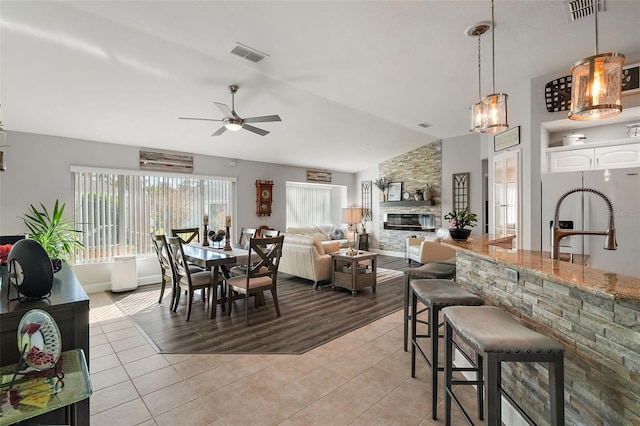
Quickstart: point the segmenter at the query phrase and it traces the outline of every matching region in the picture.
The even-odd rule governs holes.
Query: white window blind
[[[129,254],[143,255],[154,254],[149,233],[161,233],[169,235],[172,228],[199,227],[202,223],[203,215],[208,214],[211,231],[223,228],[225,216],[231,215],[233,181],[201,178],[162,176],[147,176],[139,174],[126,174],[118,172],[78,170],[74,172],[76,224],[83,231],[79,236],[85,247],[76,256],[76,263],[83,263],[109,261],[114,255]]]
[[[308,226],[316,224],[331,224],[331,211],[332,189],[330,188],[317,185],[306,185],[287,184],[286,189],[286,228],[293,227]]]

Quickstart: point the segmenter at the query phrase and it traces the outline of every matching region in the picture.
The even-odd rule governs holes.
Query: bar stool
[[[410,269],[405,271],[404,296],[404,351],[407,352],[408,348],[408,325],[411,318],[409,311],[409,284],[412,279],[439,279],[454,280],[456,275],[456,258],[446,260],[429,263],[423,265],[419,267]],[[417,321],[426,324],[426,321]],[[418,314],[425,311],[421,310]]]
[[[501,362],[548,362],[551,425],[564,425],[564,403],[563,346],[551,338],[530,329],[516,321],[513,317],[500,308],[493,306],[468,307],[456,306],[443,309],[445,325],[445,424],[449,425],[451,421],[451,400],[453,399],[467,421],[471,424],[471,420],[453,391],[452,385],[476,384],[476,382],[452,379],[453,365],[453,336],[455,332],[456,339],[465,342],[480,358],[482,365],[478,365],[478,382],[484,382],[486,389],[486,425],[501,425],[501,396],[505,396],[510,402],[531,424],[536,424],[501,386]]]
[[[432,389],[432,418],[437,420],[437,384],[439,371],[444,371],[444,367],[439,367],[438,356],[439,328],[439,314],[443,307],[458,305],[471,306],[477,306],[485,304],[482,299],[463,289],[453,281],[440,279],[422,279],[412,281],[410,285],[411,291],[411,303],[412,313],[417,313],[417,301],[419,300],[426,306],[425,310],[429,310],[429,317],[428,322],[421,321],[429,326],[427,334],[417,334],[417,314],[411,314],[412,328],[411,377],[415,377],[416,357],[416,349],[431,369]],[[424,351],[418,344],[418,339],[431,338],[431,362]],[[456,371],[475,371],[475,369],[462,368]],[[481,389],[478,393],[478,402],[482,402]]]

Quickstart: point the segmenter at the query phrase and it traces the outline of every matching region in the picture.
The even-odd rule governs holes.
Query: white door
[[[492,229],[493,237],[497,238],[514,235],[521,235],[520,228],[520,200],[521,196],[520,159],[519,151],[510,151],[494,157],[493,178],[493,206]]]

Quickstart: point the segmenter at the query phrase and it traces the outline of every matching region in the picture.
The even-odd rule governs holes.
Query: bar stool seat
[[[454,280],[456,276],[456,259],[455,257],[442,261],[428,263],[416,268],[409,269],[405,271],[404,300],[404,351],[408,351],[408,325],[412,315],[409,312],[409,285],[411,280],[416,279],[437,279]],[[423,321],[418,321],[423,323]]]
[[[470,423],[470,419],[454,395],[452,386],[458,384],[477,384],[473,382],[457,381],[452,380],[453,365],[453,335],[464,342],[481,357],[483,365],[479,367],[479,376],[483,373],[487,377],[478,377],[478,381],[483,381],[486,388],[486,424],[491,425],[501,425],[501,396],[505,396],[523,416],[533,423],[529,417],[501,387],[501,362],[548,362],[551,425],[564,425],[564,403],[563,346],[553,339],[528,328],[518,322],[509,314],[500,308],[493,306],[468,307],[454,306],[443,309],[445,325],[445,424],[450,424],[451,416],[451,402],[452,398]]]
[[[411,318],[412,324],[411,377],[415,377],[416,363],[416,351],[418,351],[431,370],[432,392],[432,418],[437,419],[437,399],[438,371],[444,371],[444,367],[439,367],[438,357],[439,327],[439,313],[444,307],[457,305],[472,306],[484,305],[484,301],[479,297],[463,289],[451,280],[437,279],[421,279],[410,282],[411,296],[411,305],[412,313]],[[418,343],[418,339],[431,338],[431,362]],[[428,324],[428,334],[417,334],[417,322]],[[418,315],[425,310],[429,310],[429,317],[427,322],[418,320]],[[427,307],[423,310],[418,312],[417,307],[418,300]],[[483,400],[478,392],[479,404]],[[460,369],[464,371],[469,369]]]

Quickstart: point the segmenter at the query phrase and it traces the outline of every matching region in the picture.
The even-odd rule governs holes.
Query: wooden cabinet
[[[73,272],[67,264],[63,264],[62,270],[55,274],[52,292],[49,298],[24,302],[15,301],[9,302],[6,296],[9,285],[4,279],[1,287],[0,308],[0,365],[10,365],[18,362],[20,355],[17,346],[17,329],[21,318],[30,309],[41,309],[47,311],[55,320],[61,333],[62,345],[62,350],[83,349],[89,364],[89,298]],[[33,421],[46,424],[65,424],[64,409],[60,409],[45,415],[37,417]],[[77,425],[89,425],[89,398],[76,404]]]
[[[552,148],[548,149],[549,172],[563,172],[605,169],[610,169],[640,166],[640,142],[635,142],[632,140],[623,140],[623,142],[614,142],[593,143],[594,146],[590,147],[581,146],[580,148],[566,147]]]

